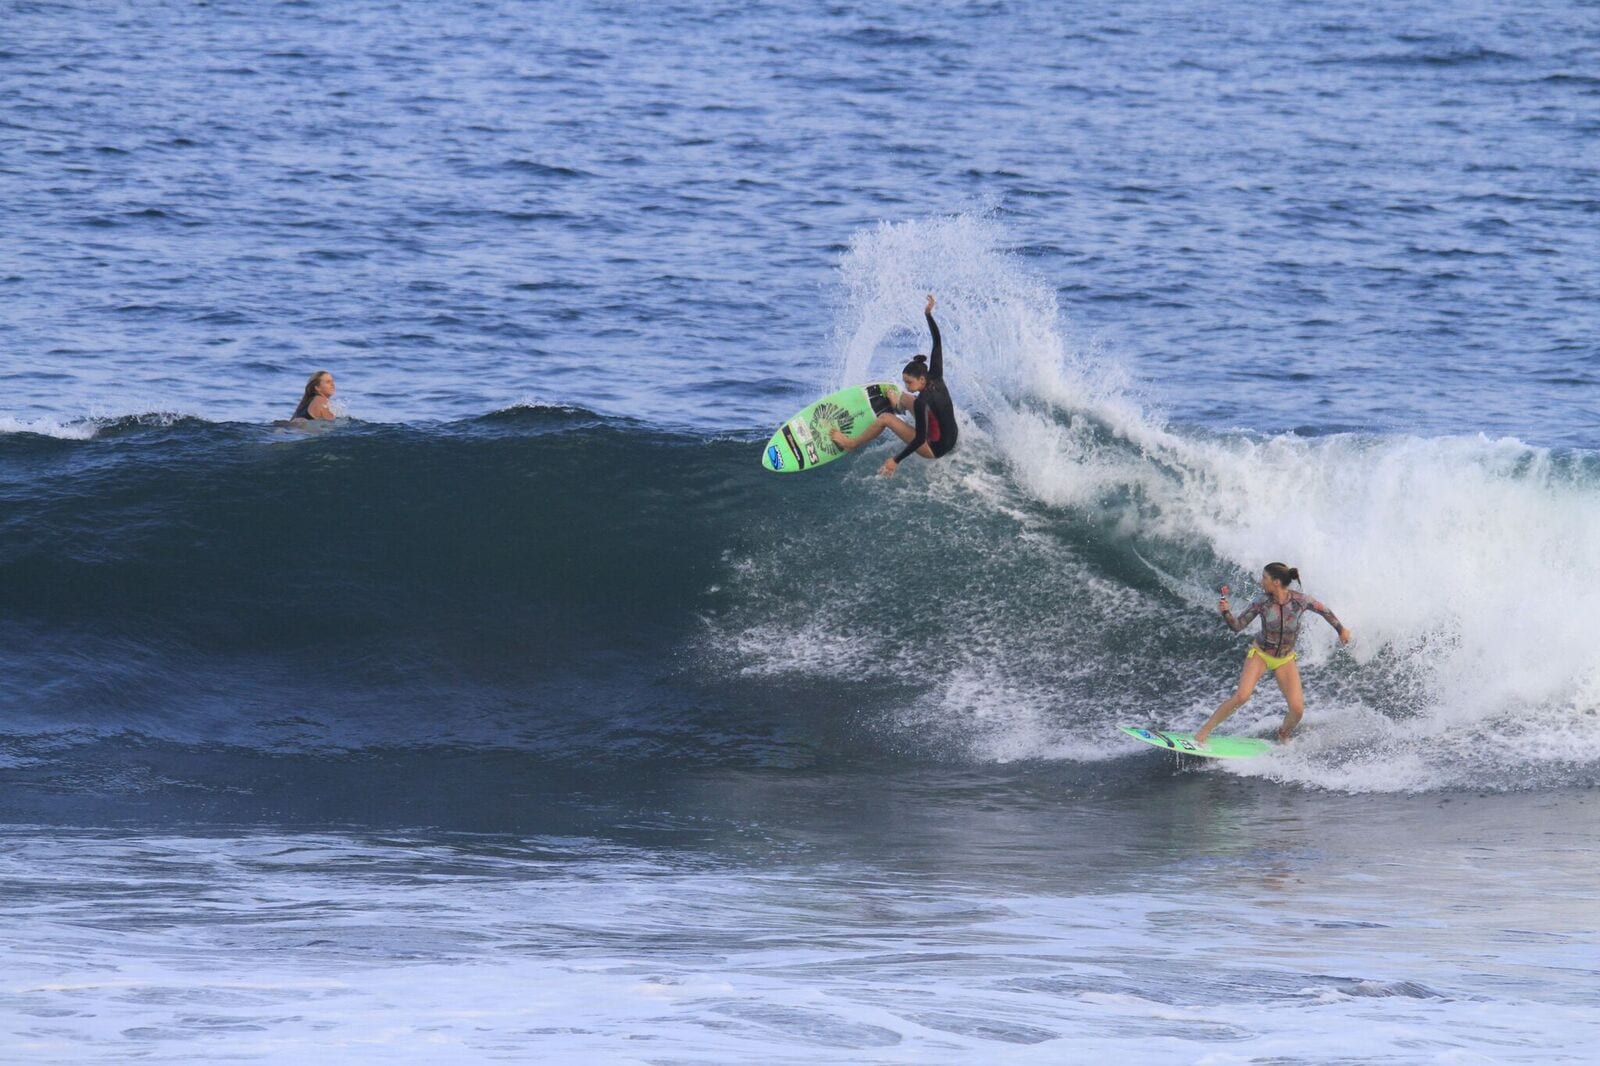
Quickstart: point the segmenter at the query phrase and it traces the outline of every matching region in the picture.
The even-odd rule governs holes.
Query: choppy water
[[[0,1059],[7,1061],[1069,1061],[1584,1061],[1594,1043],[1596,785],[1600,777],[1600,461],[1593,247],[1600,246],[1600,29],[1590,8],[1057,8],[1041,5],[234,4],[6,4],[0,50],[0,808]],[[1248,592],[1261,563],[1285,558],[1358,634],[1348,651],[1315,619],[1301,647],[1309,698],[1306,734],[1257,764],[1181,767],[1114,734],[1129,720],[1196,726],[1234,682],[1242,646],[1211,614],[1217,584]],[[878,482],[870,456],[797,478],[765,475],[756,458],[772,423],[825,387],[893,372],[918,345],[922,292],[935,291],[964,433],[955,457]],[[346,420],[322,433],[280,428],[309,372],[332,368]],[[1282,700],[1263,688],[1236,728],[1269,731]]]
[[[1053,768],[1032,771],[862,776],[681,775],[658,791],[635,782],[606,790],[598,836],[520,837],[425,832],[193,834],[12,831],[0,859],[17,919],[57,932],[10,947],[0,1007],[12,1019],[8,1052],[46,1060],[80,1062],[338,1059],[359,1062],[519,1061],[742,1062],[1198,1061],[1585,1061],[1597,1037],[1591,831],[1550,831],[1554,819],[1592,826],[1592,797],[1403,798],[1379,808],[1345,797],[1258,790],[1215,775],[1189,775],[1160,789],[1171,816],[1152,818],[1149,774],[1126,773],[1088,789]],[[1405,851],[1374,854],[1373,839],[1408,841]],[[553,790],[540,798],[571,811],[573,793]]]
[[[310,367],[339,367],[352,413],[371,420],[467,417],[533,397],[655,419],[709,394],[774,422],[813,392],[833,351],[838,256],[865,225],[987,210],[1005,224],[994,239],[1049,282],[1082,344],[1098,340],[1183,416],[1226,427],[1509,432],[1537,444],[1585,443],[1593,417],[1595,303],[1592,297],[1600,96],[1594,11],[1583,4],[1358,6],[1074,6],[1027,3],[817,5],[360,3],[9,5],[4,51],[4,277],[14,414],[30,417],[159,411],[254,420],[290,411]],[[975,248],[955,248],[909,272],[913,289],[946,288]],[[914,295],[899,316],[916,326]]]

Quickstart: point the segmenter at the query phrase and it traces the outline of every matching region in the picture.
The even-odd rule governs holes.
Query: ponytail
[[[929,374],[927,355],[919,354],[904,366],[902,373],[913,377],[927,378]]]

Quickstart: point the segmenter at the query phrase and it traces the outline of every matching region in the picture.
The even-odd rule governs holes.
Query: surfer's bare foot
[[[1293,732],[1293,728],[1286,725],[1280,727],[1277,733],[1279,743],[1286,744],[1291,740]]]
[[[834,427],[830,429],[830,437],[835,444],[841,449],[846,451],[853,450],[855,445],[851,438],[842,433],[838,428]]]
[[[1194,737],[1195,741],[1202,746],[1206,744],[1207,739],[1209,735],[1209,731],[1203,729],[1195,734]]]

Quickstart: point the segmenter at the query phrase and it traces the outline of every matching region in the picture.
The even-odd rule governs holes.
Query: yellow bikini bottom
[[[1247,660],[1251,657],[1259,657],[1268,669],[1273,671],[1288,663],[1296,661],[1298,652],[1291,651],[1287,656],[1280,657],[1269,655],[1253,644],[1247,655]]]

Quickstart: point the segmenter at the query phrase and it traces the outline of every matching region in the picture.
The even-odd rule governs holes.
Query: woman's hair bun
[[[1298,568],[1279,562],[1268,563],[1264,568],[1265,574],[1286,585],[1300,580]]]

